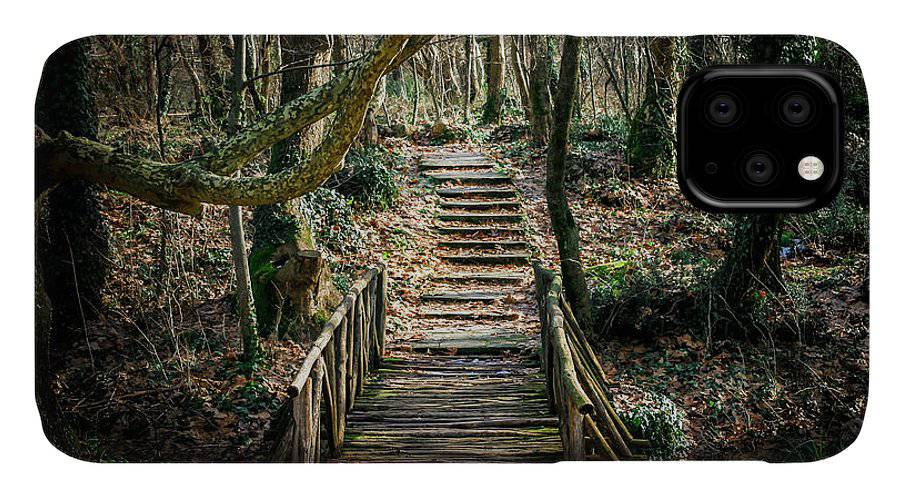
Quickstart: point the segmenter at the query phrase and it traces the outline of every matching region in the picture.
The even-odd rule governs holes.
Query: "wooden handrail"
[[[357,395],[361,394],[368,372],[379,366],[384,353],[386,324],[387,284],[386,267],[380,265],[370,270],[351,287],[312,345],[298,373],[289,386],[284,426],[276,440],[272,460],[280,462],[317,462],[329,456],[338,456],[343,443],[347,414],[351,411]]]
[[[648,445],[646,440],[634,438],[616,412],[609,399],[608,379],[586,336],[578,324],[563,292],[561,276],[534,263],[538,308],[541,325],[541,362],[546,378],[551,408],[558,415],[565,458],[569,460],[614,460],[643,458],[633,450]]]

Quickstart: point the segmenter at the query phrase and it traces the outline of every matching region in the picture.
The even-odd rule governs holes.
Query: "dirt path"
[[[371,380],[350,414],[341,461],[557,461],[562,454],[556,418],[549,412],[544,382],[534,350],[539,337],[539,324],[534,308],[531,271],[527,266],[531,256],[518,192],[509,177],[484,155],[445,151],[424,155],[419,164],[419,174],[436,183],[440,209],[430,230],[437,235],[436,257],[427,285],[418,296],[418,308],[411,336],[391,343],[383,367]]]

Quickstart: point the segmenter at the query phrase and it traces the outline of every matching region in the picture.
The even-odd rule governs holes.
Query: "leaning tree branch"
[[[360,128],[369,102],[382,75],[415,53],[408,45],[422,46],[422,37],[390,36],[381,39],[365,58],[328,83],[290,102],[243,130],[216,151],[180,163],[170,164],[140,158],[106,145],[63,132],[56,138],[39,140],[35,150],[38,176],[46,175],[55,180],[74,178],[100,183],[135,196],[159,207],[199,216],[204,203],[235,205],[255,205],[282,202],[299,196],[314,189],[336,170]],[[307,161],[279,173],[257,177],[228,178],[260,153],[334,111],[338,111],[331,131]]]

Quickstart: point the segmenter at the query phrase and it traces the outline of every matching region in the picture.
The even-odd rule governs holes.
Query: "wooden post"
[[[340,324],[335,330],[335,354],[336,378],[335,382],[336,390],[336,405],[335,409],[337,418],[335,440],[336,445],[334,449],[335,456],[340,455],[340,450],[343,445],[347,411],[347,384],[348,380],[347,371],[347,336],[348,320],[345,315]]]
[[[336,385],[335,350],[334,335],[328,344],[324,352],[324,389],[326,406],[324,428],[327,432],[330,453],[333,454],[335,449],[339,443],[337,439],[339,417],[337,414]]]
[[[365,360],[364,355],[364,329],[365,309],[363,301],[357,293],[355,305],[354,336],[354,381],[352,399],[353,399],[362,392],[362,384],[364,379],[365,371],[364,365]]]
[[[382,364],[382,358],[385,353],[386,343],[386,319],[387,297],[387,268],[382,265],[378,283],[378,305],[377,303],[379,320],[378,327],[378,334],[379,350],[378,367]]]
[[[325,372],[323,359],[321,357],[316,363],[314,374],[311,378],[312,382],[310,410],[309,413],[311,430],[310,435],[309,453],[305,462],[312,463],[321,461],[321,419],[320,415],[323,390],[323,379]]]
[[[355,400],[356,392],[356,385],[358,381],[359,372],[357,367],[358,363],[358,309],[356,296],[352,294],[350,308],[351,311],[347,318],[348,324],[348,346],[347,344],[348,358],[347,367],[349,376],[347,390],[347,412],[352,411]]]

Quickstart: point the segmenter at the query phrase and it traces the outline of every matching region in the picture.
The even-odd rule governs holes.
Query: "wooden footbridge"
[[[385,337],[388,271],[383,267],[370,270],[349,292],[313,345],[289,391],[287,422],[273,452],[274,461],[403,462],[549,462],[567,459],[633,459],[644,441],[633,438],[614,410],[607,390],[608,380],[560,291],[559,277],[535,265],[532,278],[532,252],[524,237],[524,216],[515,183],[486,156],[466,153],[427,154],[419,163],[419,172],[436,184],[441,209],[435,221],[441,265],[434,272],[430,289],[420,296],[417,339],[396,344],[388,343]],[[528,304],[526,313],[514,307],[516,302]]]

